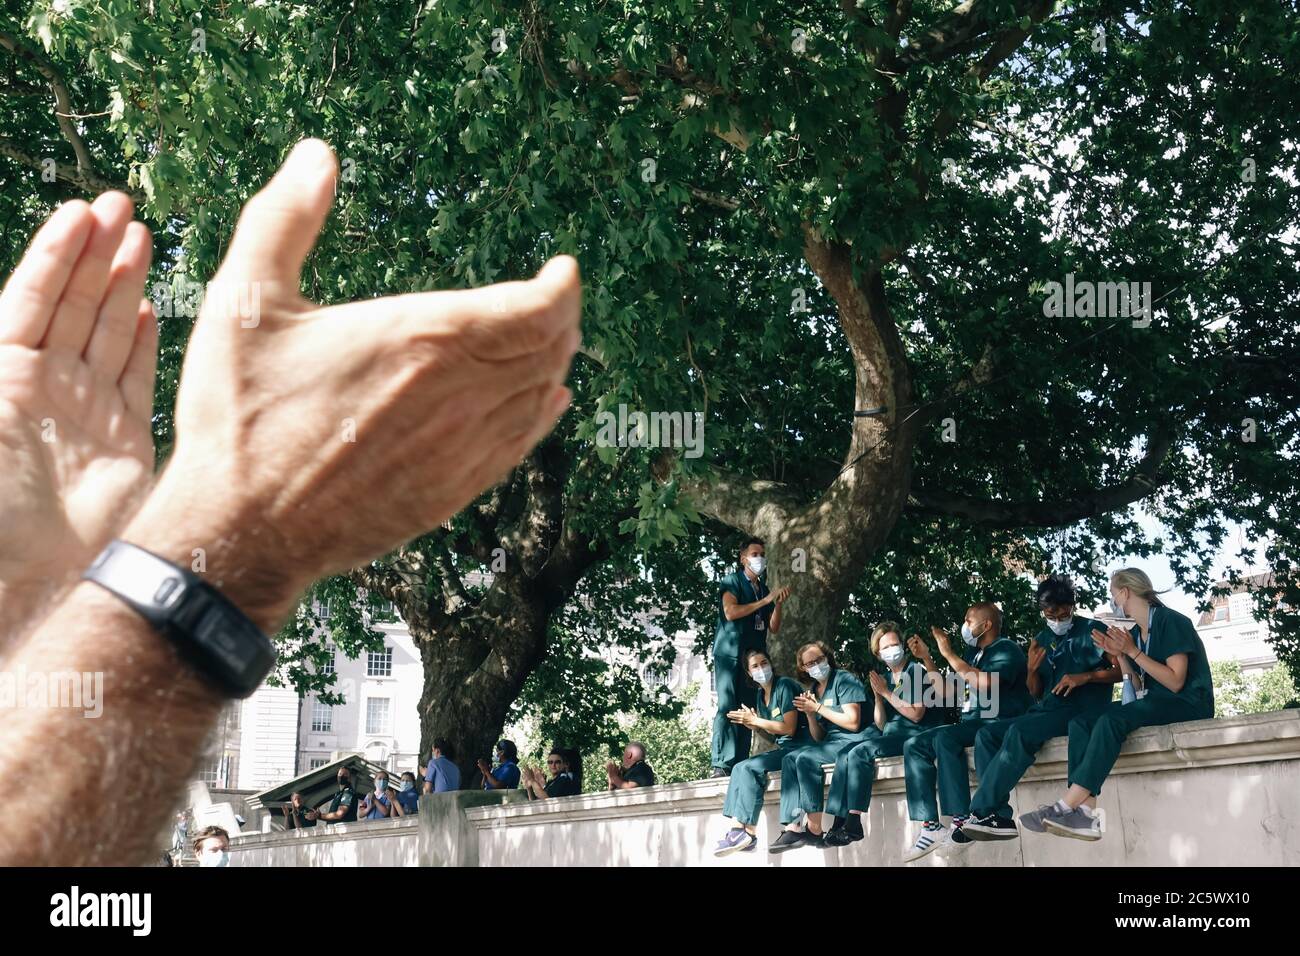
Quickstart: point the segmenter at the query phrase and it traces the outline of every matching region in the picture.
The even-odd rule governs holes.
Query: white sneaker
[[[909,863],[919,860],[935,850],[949,838],[949,828],[942,826],[932,829],[923,827],[911,849],[904,854],[903,861]]]

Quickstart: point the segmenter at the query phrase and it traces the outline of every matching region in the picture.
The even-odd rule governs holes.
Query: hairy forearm
[[[196,767],[197,759],[226,699],[184,662],[171,643],[117,597],[85,581],[75,586],[8,658],[7,668],[30,674],[70,673],[98,675],[103,691],[100,716],[88,717],[84,708],[27,707],[0,724],[0,752],[9,768],[43,766],[53,795],[46,826],[34,827],[7,817],[0,825],[0,865],[133,865],[151,859]],[[296,594],[282,574],[264,573],[265,550],[235,547],[229,528],[240,527],[237,515],[204,522],[198,509],[157,493],[120,536],[181,566],[189,566],[194,548],[205,548],[209,578],[265,631],[275,630]],[[101,803],[105,794],[131,793],[132,799],[119,803],[111,820],[83,811]],[[0,800],[10,805],[20,797],[22,773],[0,774]]]
[[[0,822],[0,865],[135,865],[151,858],[186,787],[198,755],[219,714],[224,700],[185,665],[168,642],[117,598],[86,582],[75,588],[9,659],[8,668],[29,674],[61,672],[102,675],[102,714],[95,719],[71,707],[22,708],[0,725],[0,750],[12,771],[0,776],[0,801],[13,806],[20,797],[25,776],[16,769],[42,766],[51,797],[45,824],[36,826],[7,814]],[[118,802],[111,819],[83,810],[102,803],[104,794],[133,794],[132,799]]]

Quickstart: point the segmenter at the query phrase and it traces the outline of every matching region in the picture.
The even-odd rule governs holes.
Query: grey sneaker
[[[1046,819],[1060,818],[1062,814],[1056,803],[1051,805],[1040,805],[1037,810],[1021,814],[1018,819],[1021,826],[1030,832],[1045,833],[1045,823]]]
[[[1080,808],[1076,808],[1070,812],[1045,819],[1044,824],[1047,831],[1055,835],[1088,841],[1096,841],[1102,838],[1101,819],[1095,818]]]

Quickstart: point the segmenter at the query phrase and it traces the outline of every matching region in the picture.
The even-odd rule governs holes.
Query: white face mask
[[[1111,599],[1112,612],[1118,617],[1128,619],[1128,616],[1125,611],[1122,602],[1113,597]]]
[[[758,575],[764,571],[765,567],[765,558],[762,556],[751,556],[746,559],[747,566],[753,574]]]
[[[1047,620],[1046,622],[1051,631],[1058,636],[1063,636],[1068,633],[1072,626],[1073,617],[1061,621]]]
[[[227,867],[229,860],[229,852],[223,849],[221,850],[204,850],[199,857],[199,863],[200,867]]]
[[[963,623],[961,631],[961,635],[964,641],[968,646],[973,647],[977,645],[979,640],[979,636],[975,635],[968,624]]]
[[[773,670],[769,667],[761,667],[750,670],[750,674],[752,678],[757,684],[765,686],[772,681]]]
[[[812,679],[818,682],[822,682],[829,676],[831,669],[829,663],[821,663],[807,669],[807,673]]]
[[[893,645],[881,650],[881,658],[886,664],[891,665],[898,663],[904,658],[904,649],[899,645]]]

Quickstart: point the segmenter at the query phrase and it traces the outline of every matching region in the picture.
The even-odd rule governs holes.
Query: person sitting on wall
[[[200,867],[227,867],[229,862],[229,835],[224,828],[217,826],[208,826],[199,831],[193,842],[193,850]]]
[[[301,792],[296,791],[290,795],[290,801],[283,806],[285,829],[302,829],[316,827],[317,813],[305,806]]]
[[[644,744],[638,741],[630,741],[623,751],[621,765],[610,760],[606,766],[610,790],[627,790],[652,786],[656,783],[655,773],[646,761],[646,750]]]
[[[477,766],[484,779],[483,790],[514,789],[519,786],[520,776],[516,745],[511,741],[502,739],[497,743],[495,752],[496,766],[490,768],[487,759],[478,759]]]
[[[563,750],[557,746],[552,748],[546,760],[548,770],[554,775],[548,783],[540,769],[529,768],[522,773],[523,788],[528,794],[530,799],[544,799],[577,795],[581,792],[580,771],[576,776],[572,770],[572,758]]]
[[[460,790],[460,770],[454,762],[455,752],[453,744],[445,738],[438,738],[434,741],[431,758],[423,776],[424,781],[423,792],[427,794]]]

